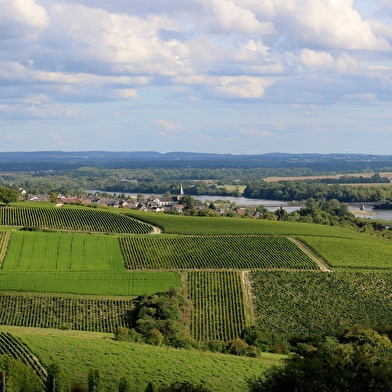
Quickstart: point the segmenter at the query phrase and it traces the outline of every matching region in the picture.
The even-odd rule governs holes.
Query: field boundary
[[[319,257],[306,245],[301,241],[298,239],[290,237],[286,237],[296,245],[309,257],[318,265],[321,271],[326,272],[332,272],[332,270],[327,267],[324,260],[323,260]]]
[[[2,242],[3,243],[0,243],[1,248],[0,249],[0,270],[3,266],[3,262],[8,248],[8,244],[11,236],[11,232],[9,231],[7,231]]]

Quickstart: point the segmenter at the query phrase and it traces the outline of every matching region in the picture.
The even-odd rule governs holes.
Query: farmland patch
[[[188,286],[189,296],[193,303],[193,311],[191,317],[191,333],[195,339],[202,341],[217,340],[224,341],[228,341],[240,336],[245,326],[244,296],[241,281],[241,277],[239,272],[229,271],[198,271],[198,272],[188,272]]]
[[[318,269],[316,263],[293,243],[285,237],[265,236],[190,236],[158,237],[145,236],[141,237],[123,237],[119,238],[127,269],[250,269],[273,269],[282,268],[305,269]]]

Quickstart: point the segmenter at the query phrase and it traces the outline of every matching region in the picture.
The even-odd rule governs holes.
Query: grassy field
[[[254,219],[218,217],[198,217],[180,216],[148,212],[129,210],[128,214],[136,218],[158,227],[162,228],[164,233],[169,234],[200,235],[271,235],[294,236],[306,235],[317,236],[352,238],[364,238],[364,235],[356,232],[335,227],[303,223],[274,221]]]
[[[178,273],[166,272],[161,273],[153,272],[130,272],[126,271],[117,238],[109,236],[68,233],[13,232],[0,274],[0,291],[24,291],[29,292],[64,293],[100,295],[116,295],[135,296],[167,290],[171,287],[179,287],[181,283]]]
[[[109,236],[97,235],[62,233],[20,232],[13,232],[11,238],[4,262],[4,272],[18,272],[27,271],[31,272],[46,271],[124,271],[124,264],[117,239]]]
[[[320,272],[307,272],[295,273],[282,271],[278,272],[270,272],[254,271],[251,275],[255,299],[257,324],[261,327],[271,331],[301,336],[311,334],[329,334],[338,332],[349,325],[358,324],[371,327],[383,327],[392,324],[392,273],[382,272],[346,272],[342,271],[330,273]]]
[[[82,381],[85,385],[88,369],[98,369],[103,379],[103,385],[106,391],[117,391],[117,382],[122,375],[128,377],[135,392],[144,391],[149,381],[156,385],[169,384],[175,381],[188,381],[195,384],[202,384],[214,391],[243,391],[246,387],[246,379],[260,374],[271,366],[280,363],[284,356],[265,354],[261,359],[256,359],[204,352],[158,347],[134,343],[119,342],[113,341],[113,335],[106,334],[24,328],[9,327],[1,326],[0,331],[7,331],[21,338],[46,366],[55,361],[61,364],[71,382]]]
[[[392,269],[392,241],[378,238],[364,239],[351,239],[337,238],[315,237],[302,237],[302,240],[312,247],[315,251],[326,259],[330,266],[337,268],[351,268],[374,269]]]
[[[280,268],[309,269],[318,269],[315,263],[292,242],[285,237],[267,236],[218,236],[183,236],[161,237],[154,236],[130,237],[120,237],[119,239],[127,268],[132,269],[160,269],[164,270],[177,269],[251,269],[267,268],[271,269]]]
[[[9,291],[37,292],[52,293],[69,293],[87,295],[130,296],[136,296],[146,294],[151,294],[155,292],[166,291],[171,287],[181,287],[180,276],[174,272],[129,272],[93,271],[27,272],[15,272],[7,273],[4,271],[0,270],[0,291]]]

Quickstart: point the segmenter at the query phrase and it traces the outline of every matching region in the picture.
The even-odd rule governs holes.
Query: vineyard
[[[129,327],[130,311],[133,305],[131,300],[109,299],[101,299],[84,297],[80,298],[59,296],[45,295],[0,294],[0,324],[5,325],[45,328],[71,329],[83,331],[102,332],[114,333],[118,327]]]
[[[271,272],[253,271],[251,276],[255,298],[257,324],[265,330],[299,336],[318,334],[333,334],[349,325],[358,324],[377,328],[392,325],[392,274],[384,272],[336,272],[332,273],[316,272],[308,272],[296,273],[279,271]]]
[[[191,333],[196,340],[203,341],[216,340],[229,341],[240,336],[245,326],[244,299],[240,273],[232,271],[218,271],[214,272],[202,271],[188,272],[188,284],[189,296],[193,303],[193,312],[191,316]]]
[[[21,341],[16,338],[10,333],[4,332],[0,332],[0,355],[6,354],[19,361],[30,366],[38,376],[41,379],[43,386],[46,380],[46,371],[40,362]]]
[[[78,209],[68,208],[18,207],[8,206],[0,208],[0,225],[7,226],[13,226],[33,228],[37,227],[49,229],[91,232],[118,233],[146,234],[152,232],[152,227],[122,214],[112,213],[107,211],[82,208]]]
[[[141,237],[120,237],[119,240],[127,269],[139,270],[152,269],[245,269],[277,269],[281,268],[304,269],[317,269],[317,265],[293,243],[285,237],[269,236],[186,236],[160,237],[145,236]]]
[[[374,238],[373,241],[367,241],[356,239],[330,238],[320,237],[311,237],[301,238],[305,242],[326,259],[331,266],[338,268],[351,268],[374,269],[392,269],[392,241],[387,241],[382,239]]]

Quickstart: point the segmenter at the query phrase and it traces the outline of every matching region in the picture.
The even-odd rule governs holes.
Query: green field
[[[260,374],[271,366],[279,363],[284,356],[269,354],[264,355],[261,359],[256,359],[204,352],[163,347],[158,347],[134,343],[119,342],[113,341],[113,335],[106,334],[10,327],[0,327],[0,331],[9,331],[14,335],[21,338],[46,366],[55,361],[61,364],[71,382],[82,381],[85,385],[88,369],[99,369],[105,390],[117,391],[117,382],[122,375],[128,377],[135,392],[144,392],[150,380],[156,385],[169,384],[175,381],[189,381],[195,384],[202,384],[214,391],[243,391],[246,387],[246,379]]]
[[[4,272],[11,272],[64,271],[123,271],[124,263],[116,237],[98,235],[59,233],[21,232],[13,232],[11,238],[5,259],[3,264]]]
[[[208,217],[204,217],[178,216],[174,215],[132,210],[128,210],[127,215],[131,216],[163,229],[163,233],[170,234],[199,235],[269,235],[292,236],[300,236],[304,235],[351,238],[362,238],[367,237],[360,233],[335,227],[313,224],[292,222],[274,221],[246,218]]]
[[[100,295],[116,295],[135,296],[168,290],[172,286],[177,287],[181,286],[179,274],[168,272],[159,273],[153,272],[130,272],[126,271],[117,238],[109,236],[67,233],[12,232],[7,253],[0,271],[0,291],[13,291],[66,293]]]
[[[298,248],[295,244],[285,237],[267,236],[185,236],[163,237],[145,236],[141,237],[123,237],[119,238],[127,269],[160,269],[164,270],[179,269],[251,269],[267,268],[271,269],[282,268],[305,269],[317,269],[316,264]]]
[[[137,296],[145,294],[151,294],[155,292],[167,291],[171,287],[181,287],[180,276],[174,272],[129,272],[89,271],[31,272],[11,273],[7,273],[0,270],[0,291],[7,291],[39,292],[48,293],[67,293],[87,295],[132,296]]]
[[[254,301],[256,306],[256,320],[258,325],[266,330],[300,336],[315,334],[333,334],[350,325],[359,324],[376,328],[392,325],[392,273],[382,272],[346,272],[342,271],[330,273],[320,272],[270,272],[254,271],[251,275],[253,286]]]
[[[328,262],[333,268],[352,268],[375,269],[392,269],[392,241],[378,238],[370,238],[364,235],[361,239],[330,238],[324,237],[302,237],[302,240],[310,246]]]

